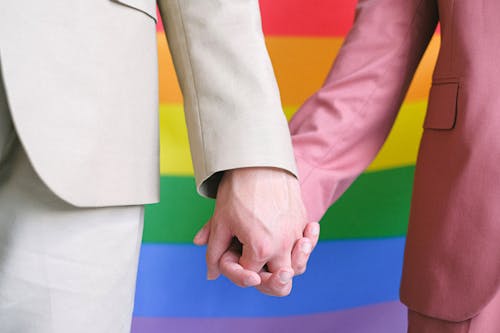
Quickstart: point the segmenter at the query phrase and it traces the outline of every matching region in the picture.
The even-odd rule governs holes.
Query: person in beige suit
[[[130,330],[136,272],[143,225],[143,204],[158,202],[158,104],[155,0],[66,0],[28,1],[6,0],[0,2],[0,333],[121,332]],[[213,279],[223,272],[240,286],[256,286],[267,294],[285,295],[290,292],[293,274],[301,272],[318,235],[317,225],[306,226],[305,215],[295,174],[295,164],[287,124],[282,112],[276,83],[263,39],[257,0],[159,0],[159,5],[183,95],[197,187],[201,195],[218,198],[214,216],[197,237],[196,242],[208,241],[208,278]],[[227,251],[235,237],[243,244],[242,260],[234,261]],[[301,251],[292,252],[292,246],[300,244]]]

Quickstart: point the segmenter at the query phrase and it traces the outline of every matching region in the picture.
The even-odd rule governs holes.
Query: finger
[[[210,227],[211,225],[209,220],[202,228],[198,231],[193,240],[193,243],[200,246],[202,245],[206,245],[208,242],[209,237],[210,233]]]
[[[308,238],[304,237],[297,241],[292,252],[292,268],[296,276],[304,273],[306,269],[309,258],[313,248],[312,241]]]
[[[266,263],[270,255],[270,247],[264,243],[258,244],[243,244],[242,251],[242,255],[239,261],[240,265],[244,268],[256,272],[260,272]]]
[[[306,227],[304,231],[304,237],[297,241],[292,252],[292,267],[295,273],[295,275],[299,275],[305,272],[310,255],[317,244],[319,237],[320,231],[320,227],[319,223],[315,222],[310,222]]]
[[[314,249],[319,239],[320,231],[320,224],[317,222],[310,222],[310,223],[306,225],[306,227],[304,231],[304,237],[308,238],[312,243],[312,249]]]
[[[272,273],[280,271],[293,271],[292,266],[291,259],[292,249],[291,246],[288,250],[285,248],[279,253],[268,261],[267,264],[268,271]]]
[[[220,272],[224,275],[235,284],[241,287],[251,287],[259,285],[261,283],[261,279],[259,275],[255,272],[244,269],[238,262],[241,255],[232,249],[231,250],[226,251],[221,258],[219,265]]]
[[[261,278],[261,284],[255,288],[265,294],[273,296],[277,296],[281,297],[289,295],[292,289],[292,285],[293,271],[281,270],[275,273],[263,272],[259,274]]]
[[[207,279],[212,280],[216,279],[220,275],[219,268],[219,261],[223,254],[227,250],[231,243],[232,237],[230,230],[226,227],[222,225],[216,224],[218,225],[212,225],[208,242],[206,257],[207,267]],[[210,223],[214,223],[213,221]]]

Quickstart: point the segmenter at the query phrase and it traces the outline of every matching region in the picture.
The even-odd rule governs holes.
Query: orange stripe
[[[300,105],[321,86],[343,41],[343,38],[308,38],[286,37],[267,37],[266,42],[271,58],[280,89],[283,105]]]
[[[432,39],[413,78],[412,83],[406,97],[406,101],[412,102],[417,101],[427,100],[432,80],[432,76],[434,67],[438,56],[440,45],[440,34],[435,34]]]
[[[182,104],[182,95],[177,80],[170,53],[164,33],[157,33],[158,56],[159,78],[159,99],[161,104]]]
[[[288,37],[266,37],[266,43],[272,60],[282,97],[283,105],[299,105],[321,86],[342,43],[343,38],[310,38]],[[165,40],[164,33],[158,33],[158,42],[160,81],[160,104],[182,104],[182,96],[178,85],[167,45]],[[432,40],[416,74],[407,96],[406,102],[422,101],[426,99],[431,82],[432,69],[436,59],[439,47],[439,38],[437,34]]]

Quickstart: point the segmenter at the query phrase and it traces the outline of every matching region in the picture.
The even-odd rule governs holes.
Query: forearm
[[[216,194],[219,178],[217,174],[225,170],[246,167],[264,166],[281,168],[295,174],[295,166],[288,127],[281,106],[278,89],[269,57],[265,45],[261,27],[260,14],[257,0],[202,0],[160,0],[159,5],[164,20],[166,32],[184,99],[186,117],[197,184],[201,193],[212,197]]]
[[[356,15],[356,20],[343,45],[323,87],[304,104],[292,120],[291,125],[294,147],[296,152],[305,203],[311,218],[316,221],[320,219],[329,206],[339,197],[374,158],[384,142],[391,128],[417,66],[436,26],[437,14],[435,0],[413,0],[409,1],[393,0],[365,0],[359,2]]]

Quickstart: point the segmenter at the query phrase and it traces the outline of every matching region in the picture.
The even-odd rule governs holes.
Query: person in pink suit
[[[374,158],[387,137],[418,64],[439,22],[441,26],[441,46],[434,74],[416,168],[400,295],[402,301],[409,309],[409,332],[500,333],[500,31],[499,26],[500,0],[360,0],[356,12],[355,21],[323,86],[307,100],[290,123],[305,203],[311,220],[319,221],[329,206],[334,203]]]

